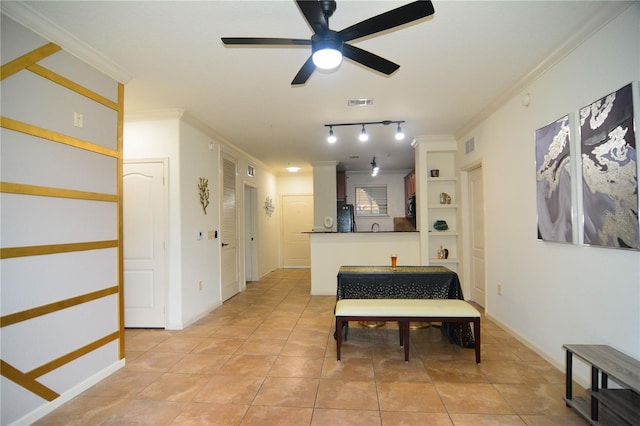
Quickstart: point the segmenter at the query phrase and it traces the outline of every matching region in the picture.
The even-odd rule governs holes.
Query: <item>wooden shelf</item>
[[[624,425],[624,421],[620,417],[604,406],[599,407],[599,421],[594,421],[590,419],[591,415],[591,407],[590,398],[584,397],[578,397],[570,400],[564,399],[567,405],[575,410],[585,418],[593,425],[611,426],[612,425]]]
[[[437,258],[430,258],[429,261],[430,264],[445,264],[449,263],[450,264],[455,264],[459,263],[459,260],[456,258],[439,259]]]
[[[426,179],[429,182],[457,182],[458,180],[457,178],[453,177],[430,177]]]
[[[432,204],[427,207],[430,209],[457,209],[458,207],[458,205],[454,204]]]
[[[577,411],[593,424],[635,424],[640,417],[640,361],[610,347],[605,345],[564,345],[563,348],[567,351],[566,372],[566,392],[565,403]],[[572,365],[574,356],[591,365],[591,379],[590,398],[572,398]],[[609,388],[607,383],[610,379],[623,388]],[[603,377],[600,385],[599,373]]]
[[[460,265],[459,234],[457,230],[460,226],[459,211],[459,188],[456,164],[456,154],[455,143],[448,149],[441,149],[435,146],[427,150],[426,155],[427,167],[429,174],[426,178],[426,193],[426,199],[422,205],[426,207],[426,221],[428,225],[427,249],[430,256],[428,260],[429,264],[446,266],[458,273]],[[445,231],[437,231],[433,226],[437,220],[446,221],[449,229]],[[446,259],[437,259],[436,254],[440,248],[447,249],[450,257]],[[444,192],[452,204],[440,204]],[[431,177],[431,170],[439,170],[439,177]]]

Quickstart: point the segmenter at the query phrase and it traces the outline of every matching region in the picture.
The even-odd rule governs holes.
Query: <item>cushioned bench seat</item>
[[[480,362],[480,312],[468,303],[462,300],[454,299],[342,299],[337,302],[335,310],[336,322],[337,359],[341,360],[342,331],[344,323],[350,321],[398,321],[400,331],[400,345],[404,346],[405,362],[409,360],[409,322],[413,321],[434,322],[455,322],[468,323],[473,322],[474,326],[476,364]]]

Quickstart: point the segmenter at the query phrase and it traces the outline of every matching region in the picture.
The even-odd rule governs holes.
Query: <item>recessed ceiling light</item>
[[[351,99],[353,100],[348,100],[348,106],[366,106],[373,105],[373,99]]]

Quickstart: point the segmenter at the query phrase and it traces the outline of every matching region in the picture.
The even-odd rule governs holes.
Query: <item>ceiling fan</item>
[[[327,69],[333,69],[341,63],[343,55],[348,58],[365,66],[385,74],[389,75],[398,69],[399,65],[372,53],[351,45],[346,42],[387,30],[431,15],[435,12],[431,1],[416,1],[362,21],[340,31],[334,31],[329,28],[329,19],[336,9],[336,1],[330,0],[296,0],[297,5],[314,32],[312,39],[236,37],[222,37],[222,42],[226,45],[275,45],[312,46],[312,54],[307,60],[292,81],[291,85],[299,85],[304,84],[316,68]]]

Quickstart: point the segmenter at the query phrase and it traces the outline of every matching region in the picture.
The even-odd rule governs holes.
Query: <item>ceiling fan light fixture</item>
[[[400,123],[398,123],[397,126],[397,130],[395,135],[395,139],[399,141],[404,139],[405,138],[405,134],[403,132],[401,128]]]
[[[337,141],[337,137],[336,137],[332,128],[333,127],[330,127],[329,134],[328,139],[327,137],[327,142],[331,144],[335,143]]]
[[[333,30],[325,34],[315,34],[312,38],[312,59],[315,66],[320,69],[327,70],[331,70],[336,68],[342,63],[342,42],[338,35]]]
[[[363,123],[362,128],[362,129],[359,136],[359,140],[362,142],[364,142],[368,141],[369,137],[369,136],[366,131],[365,126]]]

